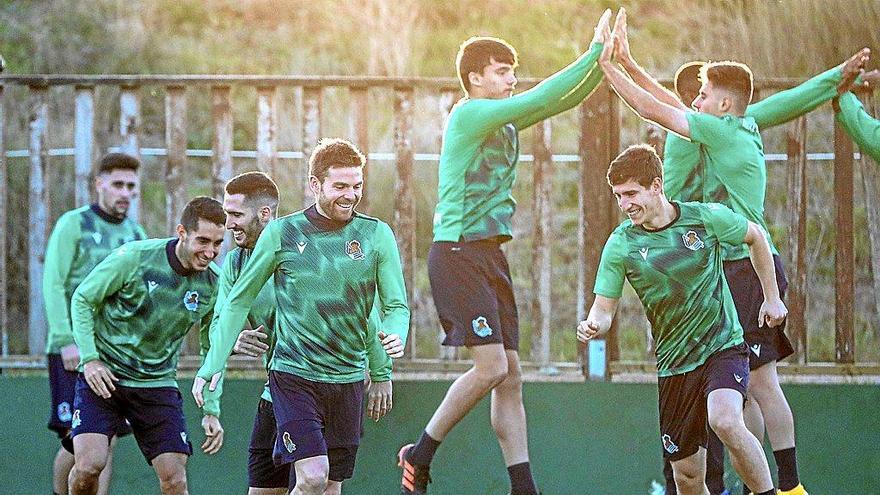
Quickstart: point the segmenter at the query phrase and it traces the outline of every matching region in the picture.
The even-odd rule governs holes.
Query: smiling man
[[[76,289],[88,273],[114,249],[130,241],[147,238],[143,228],[126,216],[132,199],[138,196],[139,183],[138,172],[140,162],[134,157],[120,153],[109,153],[100,160],[95,180],[96,202],[67,212],[59,218],[50,236],[46,252],[43,282],[43,296],[49,329],[46,349],[52,402],[48,427],[62,438],[70,433],[79,351],[74,341],[70,316],[70,299]],[[59,447],[53,466],[53,491],[57,494],[67,494],[69,473],[74,461],[73,455]],[[107,493],[111,471],[111,452],[100,480],[99,495]],[[130,432],[128,425],[122,423],[112,442],[111,449],[116,437]]]
[[[343,481],[352,477],[360,438],[365,359],[371,339],[380,338],[385,353],[392,358],[401,357],[409,325],[409,314],[398,247],[388,224],[354,211],[362,195],[364,157],[348,140],[323,139],[309,158],[309,184],[316,201],[311,207],[273,221],[263,229],[247,263],[242,268],[211,331],[211,347],[198,374],[201,387],[224,369],[225,363],[260,291],[271,277],[277,301],[275,330],[276,340],[269,367],[269,387],[276,426],[274,457],[276,465],[293,465],[289,487],[294,495],[339,495]],[[367,324],[378,296],[382,320],[381,329]],[[193,391],[198,403],[201,389]]]
[[[678,492],[684,495],[709,493],[705,483],[707,425],[713,429],[730,452],[734,468],[744,481],[760,495],[775,494],[768,465],[759,441],[747,430],[743,418],[743,406],[749,379],[748,352],[728,284],[723,271],[722,245],[745,246],[760,280],[764,296],[757,318],[770,327],[778,326],[787,314],[776,284],[770,247],[761,226],[717,203],[672,203],[664,195],[662,165],[655,151],[648,144],[629,147],[609,165],[608,180],[621,210],[629,217],[613,231],[603,250],[594,290],[596,297],[587,319],[579,324],[576,335],[583,342],[608,332],[626,279],[641,299],[656,343],[660,412],[660,437],[665,456],[671,460]]]
[[[107,463],[109,439],[124,421],[128,420],[144,457],[156,470],[163,495],[187,494],[186,462],[193,449],[187,437],[181,396],[176,383],[177,360],[182,341],[193,325],[200,325],[203,333],[207,331],[213,309],[219,269],[213,263],[223,242],[225,215],[219,201],[199,196],[186,204],[175,238],[130,242],[114,251],[85,278],[74,293],[71,306],[74,338],[79,349],[81,374],[77,380],[72,425],[75,464],[70,477],[70,494],[95,494],[99,475]],[[218,417],[210,414],[203,423],[208,439],[202,449],[209,453],[215,452],[223,441],[215,435],[221,430]]]

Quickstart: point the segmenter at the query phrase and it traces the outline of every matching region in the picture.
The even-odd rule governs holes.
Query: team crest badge
[[[487,318],[480,316],[472,321],[472,326],[474,333],[478,336],[482,338],[492,335],[493,331],[487,322]]]
[[[80,412],[80,410],[75,410],[72,416],[71,423],[71,428],[74,429],[81,425]]]
[[[350,240],[346,245],[345,252],[351,259],[360,261],[364,259],[364,254],[361,247],[361,243],[357,240]]]
[[[57,416],[60,421],[65,422],[71,421],[72,416],[69,403],[65,401],[58,404],[57,409]]]
[[[187,291],[183,299],[184,305],[187,309],[194,312],[198,310],[199,302],[199,294],[195,291]]]
[[[673,442],[668,434],[664,434],[662,437],[663,447],[669,454],[673,454],[679,450],[679,447]]]
[[[691,230],[686,233],[682,237],[685,247],[693,251],[695,251],[704,248],[705,244],[699,237],[695,231]]]
[[[290,434],[285,431],[282,437],[285,447],[289,453],[293,453],[297,448],[296,444],[292,440]]]

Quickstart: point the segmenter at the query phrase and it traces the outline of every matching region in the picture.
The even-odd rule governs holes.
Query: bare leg
[[[710,495],[705,482],[706,466],[706,450],[700,447],[696,453],[688,457],[672,462],[672,466],[677,492],[680,495]]]
[[[328,480],[327,487],[325,490],[323,495],[341,495],[342,489],[342,482],[335,481],[331,480]]]
[[[58,494],[62,494],[66,495],[68,492],[68,477],[74,465],[74,456],[61,446],[56,454],[53,464],[53,491]]]
[[[288,488],[261,488],[249,487],[248,491],[248,495],[287,495],[288,492]]]
[[[97,495],[107,495],[109,491],[112,473],[113,457],[113,452],[118,441],[118,436],[113,436],[110,441],[108,457],[104,468],[99,477],[99,486]],[[58,493],[64,493],[63,491]]]
[[[710,392],[707,401],[707,405],[709,424],[727,448],[734,468],[746,484],[758,494],[772,489],[773,485],[767,461],[760,443],[756,437],[746,428],[743,417],[743,397],[738,391],[731,389],[718,389]]]
[[[107,435],[95,433],[83,433],[74,437],[73,441],[75,454],[75,463],[70,472],[69,483],[70,495],[96,495],[99,487],[99,477],[106,464],[109,453],[109,444]]]
[[[795,446],[794,420],[791,409],[779,383],[776,360],[750,372],[749,392],[755,399],[764,415],[763,419],[766,426],[767,435],[774,451],[784,450]]]
[[[299,460],[294,463],[294,467],[296,476],[296,484],[289,494],[293,495],[323,495],[324,491],[328,488],[329,460],[327,456],[323,455]]]
[[[184,453],[168,452],[159,455],[152,460],[153,467],[156,472],[159,479],[161,492],[164,495],[188,495],[186,472],[186,467],[187,457]]]
[[[743,414],[745,423],[750,432],[763,444],[763,441],[765,433],[763,412],[757,400],[752,394],[752,384],[751,380],[752,375],[750,375],[750,380],[748,392],[748,400],[745,402]]]
[[[507,466],[513,465],[529,461],[526,418],[522,395],[522,379],[518,353],[514,350],[506,350],[507,366],[508,373],[505,379],[492,390],[491,401],[491,423],[497,437]]]

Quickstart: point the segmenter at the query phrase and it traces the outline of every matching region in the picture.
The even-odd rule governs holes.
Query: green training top
[[[710,355],[743,342],[743,333],[723,270],[721,243],[742,244],[749,224],[744,217],[719,204],[673,202],[678,216],[670,225],[655,231],[649,231],[626,220],[613,231],[604,247],[594,288],[595,294],[614,299],[620,299],[625,278],[629,281],[641,300],[651,325],[656,345],[658,376],[662,377],[685,373],[703,364]]]
[[[264,229],[247,263],[229,292],[211,336],[211,348],[197,376],[207,379],[221,371],[257,295],[269,278],[273,277],[277,307],[275,327],[276,343],[269,366],[270,370],[290,373],[312,381],[334,383],[351,383],[363,380],[365,356],[370,339],[378,338],[367,323],[377,294],[382,305],[383,328],[386,333],[397,333],[405,342],[410,318],[397,243],[389,226],[380,220],[356,213],[349,222],[335,222],[318,214],[313,207],[272,221]]]
[[[250,327],[254,329],[262,325],[268,337],[269,348],[262,358],[265,368],[269,371],[269,361],[276,343],[275,324],[277,306],[273,281],[269,280],[263,286],[255,299],[247,319]],[[238,278],[245,264],[253,253],[252,249],[237,248],[227,254],[222,267],[218,284],[218,292],[211,327],[211,332],[215,331],[220,312],[230,290]],[[367,359],[371,380],[376,382],[389,381],[391,377],[392,367],[391,359],[385,352],[378,338],[369,342]],[[378,308],[375,304],[370,315],[369,324],[378,329],[381,325],[381,321],[378,316]],[[267,382],[260,397],[266,400],[272,402]],[[210,345],[205,345],[204,349],[209,349]]]
[[[126,217],[121,219],[111,216],[99,208],[97,203],[68,211],[58,219],[48,241],[43,278],[43,297],[48,323],[46,354],[59,353],[61,348],[74,342],[70,317],[70,300],[75,290],[90,271],[114,249],[128,242],[148,238],[141,226]]]
[[[766,191],[766,169],[762,140],[755,119],[751,117],[737,117],[728,114],[720,117],[704,113],[690,112],[687,116],[692,141],[701,144],[701,158],[705,166],[704,171],[703,202],[720,202],[760,226],[768,240],[773,254],[779,255],[768,233],[764,215],[764,202]],[[743,243],[723,247],[724,261],[732,261],[749,257],[749,250]]]
[[[816,76],[793,88],[778,92],[748,106],[745,115],[754,118],[758,128],[764,130],[788,122],[809,112],[836,96],[837,86],[842,78],[842,71],[838,66]],[[689,141],[669,131],[665,140],[663,164],[664,170],[664,190],[667,198],[683,201],[703,201],[703,171],[701,165],[699,143]]]
[[[859,99],[850,91],[840,96],[839,100],[840,112],[835,116],[847,133],[859,147],[861,151],[872,157],[876,162],[880,163],[880,121],[870,116]]]
[[[80,350],[81,364],[98,359],[104,362],[120,380],[119,384],[132,387],[176,387],[176,372],[179,350],[183,339],[193,325],[201,325],[201,332],[206,332],[214,306],[219,268],[213,263],[203,272],[188,271],[181,264],[174,252],[177,238],[144,240],[130,243],[114,251],[89,274],[74,293],[71,306],[74,338]]]
[[[518,132],[536,123],[576,106],[592,92],[604,76],[596,63],[603,47],[597,43],[573,63],[525,92],[503,99],[463,98],[453,107],[445,127],[439,166],[438,202],[434,216],[434,241],[472,241],[497,237],[506,241],[512,238],[511,221],[516,205],[512,193],[519,153]]]

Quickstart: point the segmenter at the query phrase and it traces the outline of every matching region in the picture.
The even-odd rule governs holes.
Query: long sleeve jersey
[[[839,101],[840,111],[835,118],[841,123],[847,133],[859,147],[861,151],[872,157],[876,162],[880,163],[880,121],[870,116],[859,99],[850,91],[840,96]]]

